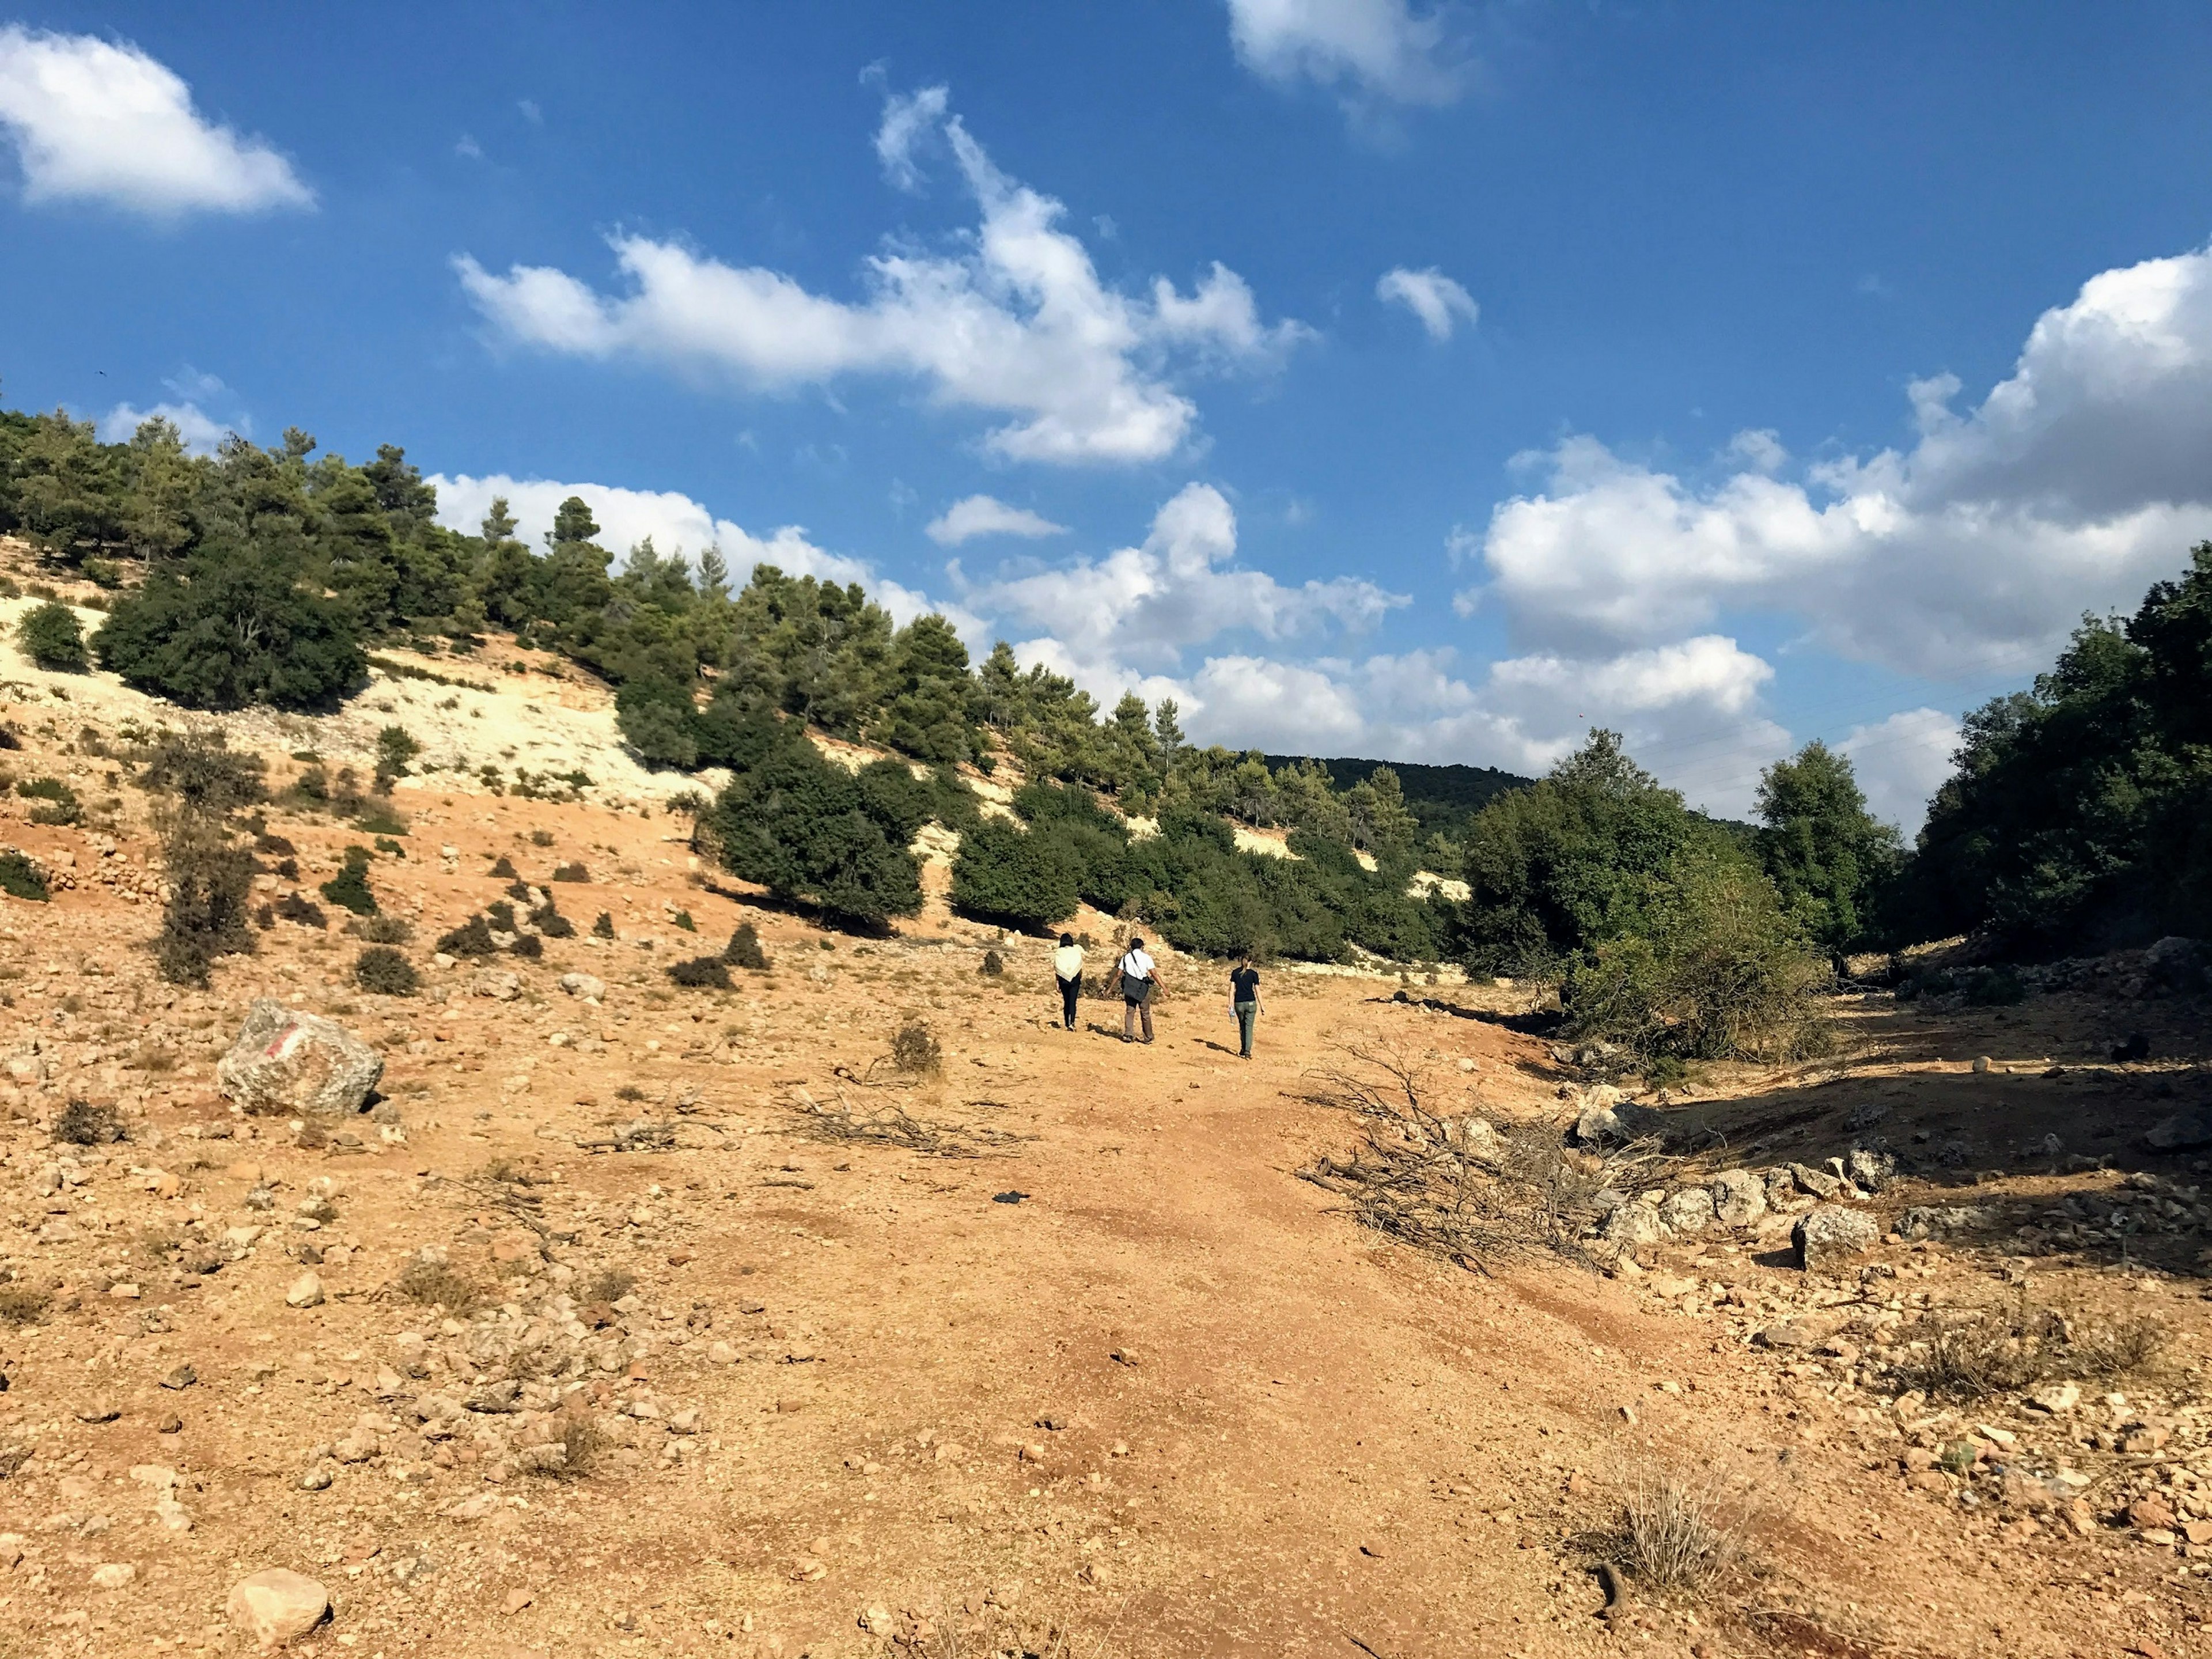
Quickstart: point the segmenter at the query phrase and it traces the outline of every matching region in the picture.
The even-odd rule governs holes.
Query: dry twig
[[[895,1103],[858,1109],[839,1086],[835,1105],[820,1103],[801,1092],[795,1105],[793,1133],[822,1142],[889,1146],[943,1158],[976,1159],[1008,1155],[1017,1145],[1037,1138],[983,1126],[945,1124],[915,1117]]]

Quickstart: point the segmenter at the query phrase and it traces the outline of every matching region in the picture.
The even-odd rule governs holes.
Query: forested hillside
[[[1755,827],[1716,823],[1640,769],[1607,731],[1534,784],[1488,769],[1293,759],[1188,743],[1172,701],[1099,706],[1072,682],[997,645],[979,665],[942,617],[898,624],[862,590],[759,566],[739,579],[717,551],[605,547],[588,501],[569,498],[540,548],[524,544],[503,501],[469,535],[438,525],[434,492],[396,446],[356,466],[296,429],[267,449],[235,438],[198,457],[159,419],[115,445],[63,415],[0,416],[0,527],[27,537],[52,572],[97,583],[106,620],[86,639],[65,606],[31,611],[20,641],[40,665],[65,671],[94,663],[188,709],[330,708],[363,685],[370,649],[389,644],[466,659],[495,632],[577,665],[611,690],[623,738],[647,765],[731,775],[696,814],[699,839],[734,873],[848,925],[878,926],[920,904],[912,841],[932,821],[962,835],[952,897],[969,915],[1047,930],[1085,903],[1192,951],[1340,959],[1354,951],[1557,981],[1568,1023],[1662,1066],[1692,1056],[1787,1050],[1816,1040],[1806,1000],[1840,954],[1967,929],[2044,953],[2211,924],[2212,550],[2124,622],[2089,620],[2051,674],[1972,717],[1959,766],[1912,852],[1869,816],[1847,759],[1816,742],[1766,772]],[[899,757],[849,771],[801,737],[809,729]],[[1283,833],[1288,858],[1239,845],[1234,826]],[[1010,812],[986,805],[975,787],[994,776],[1012,786]]]

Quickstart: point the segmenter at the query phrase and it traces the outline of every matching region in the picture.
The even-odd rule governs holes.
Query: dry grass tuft
[[[894,1037],[888,1060],[896,1071],[911,1077],[933,1075],[942,1068],[942,1048],[927,1022],[918,1018],[910,1018],[901,1024]]]
[[[398,1291],[409,1299],[424,1306],[441,1306],[456,1316],[471,1311],[483,1302],[485,1292],[473,1279],[447,1264],[418,1258],[410,1262],[395,1283]]]
[[[1711,1589],[1741,1558],[1741,1523],[1717,1484],[1708,1481],[1691,1482],[1671,1477],[1652,1476],[1640,1480],[1624,1502],[1620,1543],[1621,1565],[1641,1583],[1655,1592],[1693,1597]]]
[[[2120,1376],[2145,1368],[2170,1341],[2172,1332],[2163,1322],[2145,1315],[2108,1319],[2032,1304],[2023,1296],[2012,1305],[1929,1311],[1898,1333],[1897,1342],[1905,1356],[1892,1367],[1897,1382],[1936,1396],[1970,1400],[2024,1389],[2048,1381],[2100,1379]]]
[[[123,1140],[126,1134],[115,1106],[71,1099],[58,1116],[52,1127],[52,1138],[56,1142],[82,1146],[105,1145]]]
[[[1424,1064],[1390,1042],[1368,1037],[1337,1044],[1339,1061],[1309,1072],[1299,1099],[1358,1118],[1361,1138],[1346,1158],[1324,1154],[1298,1173],[1300,1177],[1349,1200],[1355,1220],[1393,1238],[1481,1272],[1499,1262],[1546,1255],[1587,1266],[1595,1258],[1582,1235],[1599,1216],[1599,1194],[1653,1184],[1661,1158],[1655,1141],[1640,1141],[1606,1152],[1565,1146],[1565,1118],[1490,1121],[1472,1109],[1451,1110]]]
[[[52,1301],[47,1292],[21,1283],[0,1284],[0,1326],[21,1326],[34,1323],[44,1315]]]

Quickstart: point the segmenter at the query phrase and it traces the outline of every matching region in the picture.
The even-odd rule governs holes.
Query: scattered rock
[[[1993,1232],[2002,1224],[2002,1212],[1991,1206],[1917,1206],[1907,1208],[1900,1216],[1896,1228],[1900,1237],[1911,1241]]]
[[[2176,1523],[2176,1513],[2165,1500],[2155,1496],[2147,1496],[2135,1500],[2126,1508],[2128,1523],[2137,1531],[2171,1530]]]
[[[1808,1272],[1827,1271],[1874,1247],[1880,1241],[1880,1228],[1873,1217],[1862,1211],[1821,1205],[1798,1219],[1791,1234],[1800,1267]]]
[[[272,998],[254,1000],[231,1048],[218,1062],[217,1078],[223,1094],[251,1113],[324,1117],[349,1115],[360,1111],[384,1072],[383,1060],[377,1052],[331,1020],[288,1008]]]
[[[1878,1146],[1872,1147],[1860,1146],[1852,1148],[1844,1161],[1848,1177],[1856,1186],[1870,1194],[1880,1194],[1893,1183],[1897,1176],[1897,1161],[1895,1154]]]
[[[186,1362],[175,1366],[161,1379],[160,1386],[166,1389],[182,1390],[194,1386],[198,1380],[196,1369]]]
[[[127,1563],[105,1563],[95,1567],[91,1575],[91,1582],[96,1588],[110,1590],[118,1590],[127,1587],[136,1581],[137,1571],[135,1565]]]
[[[228,1613],[232,1623],[249,1633],[264,1649],[283,1646],[316,1628],[330,1613],[329,1594],[319,1582],[288,1569],[276,1568],[258,1571],[238,1582],[229,1592]]]
[[[319,1305],[325,1301],[324,1287],[319,1277],[313,1272],[306,1272],[299,1275],[286,1290],[285,1301],[289,1307],[304,1310]]]
[[[1790,1177],[1801,1190],[1816,1198],[1824,1200],[1835,1198],[1841,1191],[1844,1183],[1840,1176],[1797,1163],[1792,1163],[1788,1167]]]
[[[557,982],[560,989],[567,994],[589,1001],[599,1001],[604,998],[606,989],[605,982],[595,976],[580,972],[570,972],[562,975]]]
[[[2082,1395],[2079,1383],[2069,1381],[2045,1383],[2029,1392],[2026,1403],[2037,1409],[2055,1415],[2069,1413],[2078,1407]]]
[[[520,976],[513,971],[483,968],[471,977],[471,988],[474,994],[501,1001],[514,1000],[520,994]]]
[[[2212,1112],[2191,1111],[2168,1115],[2153,1126],[2144,1135],[2144,1143],[2152,1149],[2160,1151],[2192,1150],[2212,1145]]]
[[[1752,1226],[1766,1214],[1768,1207],[1765,1180],[1756,1173],[1747,1170],[1730,1170],[1716,1176],[1709,1189],[1716,1217],[1721,1224],[1735,1229]]]

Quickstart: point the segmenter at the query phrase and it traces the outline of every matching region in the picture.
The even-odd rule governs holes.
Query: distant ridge
[[[1534,780],[1492,768],[1460,764],[1438,765],[1358,758],[1318,758],[1336,789],[1342,791],[1364,780],[1378,767],[1388,766],[1397,774],[1407,805],[1419,818],[1423,836],[1439,830],[1456,835],[1466,822],[1498,795],[1530,784]],[[1268,755],[1262,757],[1271,770],[1278,771],[1314,757]]]

